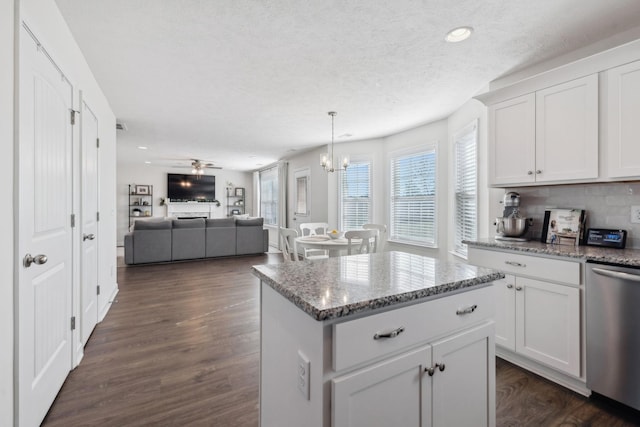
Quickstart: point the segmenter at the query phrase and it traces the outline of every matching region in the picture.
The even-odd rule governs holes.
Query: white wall
[[[183,169],[171,169],[150,165],[119,164],[117,170],[117,246],[123,246],[124,236],[128,230],[129,225],[128,208],[129,199],[128,194],[130,184],[147,185],[153,185],[153,217],[166,217],[166,206],[160,206],[160,199],[167,197],[167,173],[181,173],[188,174],[191,170]],[[208,170],[206,174],[216,176],[216,199],[221,202],[221,207],[215,207],[214,216],[221,218],[227,216],[226,182],[231,181],[235,187],[244,187],[246,192],[245,201],[246,213],[252,213],[253,194],[252,173],[221,169],[223,170]]]
[[[4,278],[0,283],[0,424],[8,426],[13,423],[13,334],[14,327],[13,320],[14,311],[13,306],[13,271],[16,265],[14,250],[14,239],[8,237],[14,235],[13,219],[15,202],[15,193],[11,196],[5,189],[4,206],[0,211],[0,235],[5,236],[0,242],[0,269]],[[0,147],[3,154],[0,158],[0,181],[6,189],[13,187],[14,161],[14,140],[13,129],[14,107],[14,1],[1,1],[0,6],[0,61],[3,65],[0,69],[0,132]]]

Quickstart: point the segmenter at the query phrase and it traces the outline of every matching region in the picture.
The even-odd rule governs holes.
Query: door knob
[[[83,241],[88,240],[93,240],[95,239],[95,235],[93,234],[83,234]]]
[[[24,256],[23,263],[24,267],[28,268],[29,267],[33,264],[41,265],[46,263],[48,259],[46,255],[42,254],[37,255],[34,257],[30,254],[29,253]]]

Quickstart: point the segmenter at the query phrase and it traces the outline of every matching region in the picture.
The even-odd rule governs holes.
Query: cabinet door
[[[535,94],[529,94],[495,104],[489,107],[489,179],[491,185],[498,185],[531,183],[535,181]]]
[[[407,426],[430,426],[430,413],[431,391],[429,376],[424,372],[425,368],[431,366],[431,349],[429,345],[419,349],[365,368],[332,380],[332,427]]]
[[[640,80],[640,60],[607,71],[607,81],[608,85],[607,94],[608,127],[607,131],[608,155],[608,176],[614,178],[637,178],[640,174],[640,144],[637,139],[640,134]]]
[[[495,364],[494,329],[492,321],[483,325],[433,344],[433,362],[444,366],[444,370],[436,369],[432,377],[433,383],[433,426],[451,426],[462,427],[495,426]]]
[[[516,281],[516,351],[538,361],[575,376],[580,376],[580,292],[577,288],[518,277]]]
[[[516,322],[515,313],[515,284],[516,278],[512,275],[506,275],[504,279],[496,280],[493,285],[495,293],[496,310],[495,311],[495,341],[496,345],[500,345],[510,350],[515,351],[515,326]]]
[[[595,74],[536,92],[536,171],[536,182],[560,181],[593,178],[598,178],[598,76]]]

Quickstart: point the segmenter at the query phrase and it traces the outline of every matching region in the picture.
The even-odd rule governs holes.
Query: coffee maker
[[[524,237],[532,220],[522,216],[520,212],[520,195],[516,192],[506,192],[503,197],[503,216],[496,219],[494,225],[496,225],[496,239],[510,241],[525,241],[529,240]]]

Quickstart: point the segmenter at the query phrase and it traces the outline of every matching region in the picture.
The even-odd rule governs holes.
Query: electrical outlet
[[[305,398],[306,400],[310,400],[310,362],[303,353],[299,349],[298,353],[297,364],[297,386],[300,392]]]
[[[630,222],[636,224],[640,223],[640,206],[636,205],[635,206],[631,206],[631,215]]]

